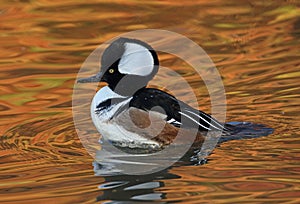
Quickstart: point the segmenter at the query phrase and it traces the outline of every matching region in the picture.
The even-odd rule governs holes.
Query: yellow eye
[[[114,73],[114,69],[109,69],[109,73],[111,74]]]

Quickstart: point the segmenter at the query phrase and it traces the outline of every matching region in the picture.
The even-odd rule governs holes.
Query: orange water
[[[295,0],[279,1],[203,1],[121,1],[108,2],[104,1],[57,1],[53,0],[27,1],[1,1],[0,18],[0,64],[1,68],[0,79],[0,179],[0,203],[90,203],[114,200],[124,201],[133,199],[137,195],[149,195],[142,198],[159,202],[206,203],[300,203],[300,141],[299,137],[300,69],[300,2]],[[222,76],[227,98],[227,121],[248,121],[265,124],[275,129],[274,133],[266,137],[247,140],[230,141],[215,149],[208,159],[208,163],[202,166],[175,166],[158,175],[151,175],[138,178],[122,177],[106,178],[94,175],[92,159],[82,146],[74,129],[71,105],[73,84],[79,69],[84,60],[99,44],[122,33],[145,28],[154,28],[174,31],[184,35],[198,43],[211,57]],[[109,189],[104,186],[112,181],[129,181],[128,186],[144,183],[148,186],[147,190],[134,189],[129,191],[122,187]],[[202,110],[209,112],[209,96],[204,92],[198,96]],[[161,58],[163,66],[179,67],[176,58]],[[193,76],[187,77],[199,90],[203,90],[203,83],[193,82]]]

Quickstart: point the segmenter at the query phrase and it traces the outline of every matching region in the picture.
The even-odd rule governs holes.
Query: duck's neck
[[[126,77],[124,80],[124,78],[120,81],[118,83],[110,84],[108,85],[111,90],[118,94],[122,96],[126,96],[128,97],[132,96],[139,90],[146,87],[147,86],[147,82],[144,81],[146,80],[140,80],[137,78]]]

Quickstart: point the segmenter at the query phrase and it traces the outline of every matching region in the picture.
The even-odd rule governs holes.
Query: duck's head
[[[146,86],[149,81],[154,77],[158,70],[159,64],[158,58],[156,53],[152,47],[144,42],[134,39],[124,38],[122,37],[112,42],[109,46],[103,53],[101,61],[101,68],[100,72],[95,75],[91,77],[79,79],[78,83],[100,82],[100,81],[108,83],[108,86],[114,91],[119,94],[124,95],[131,95],[139,89]]]

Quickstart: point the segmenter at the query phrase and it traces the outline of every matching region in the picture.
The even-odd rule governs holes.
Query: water
[[[299,117],[300,17],[300,1],[217,1],[204,2],[186,1],[153,1],[149,2],[119,1],[112,2],[90,1],[85,4],[80,1],[67,1],[61,2],[42,0],[40,1],[2,1],[0,13],[1,18],[0,87],[0,140],[1,170],[0,199],[1,203],[93,203],[97,201],[104,203],[129,201],[148,202],[155,201],[159,203],[173,202],[192,203],[300,203],[299,132]],[[71,103],[73,86],[78,71],[85,58],[101,43],[124,32],[145,28],[156,28],[174,31],[184,35],[201,45],[213,60],[222,76],[227,98],[227,121],[247,121],[264,124],[275,129],[270,136],[246,140],[236,140],[223,143],[213,151],[205,165],[193,166],[179,163],[164,171],[146,176],[94,176],[97,167],[92,159],[82,146],[73,126]],[[208,94],[203,83],[197,81],[182,62],[171,56],[160,54],[161,65],[178,70],[197,89],[196,93],[203,111],[210,112],[210,102]]]

